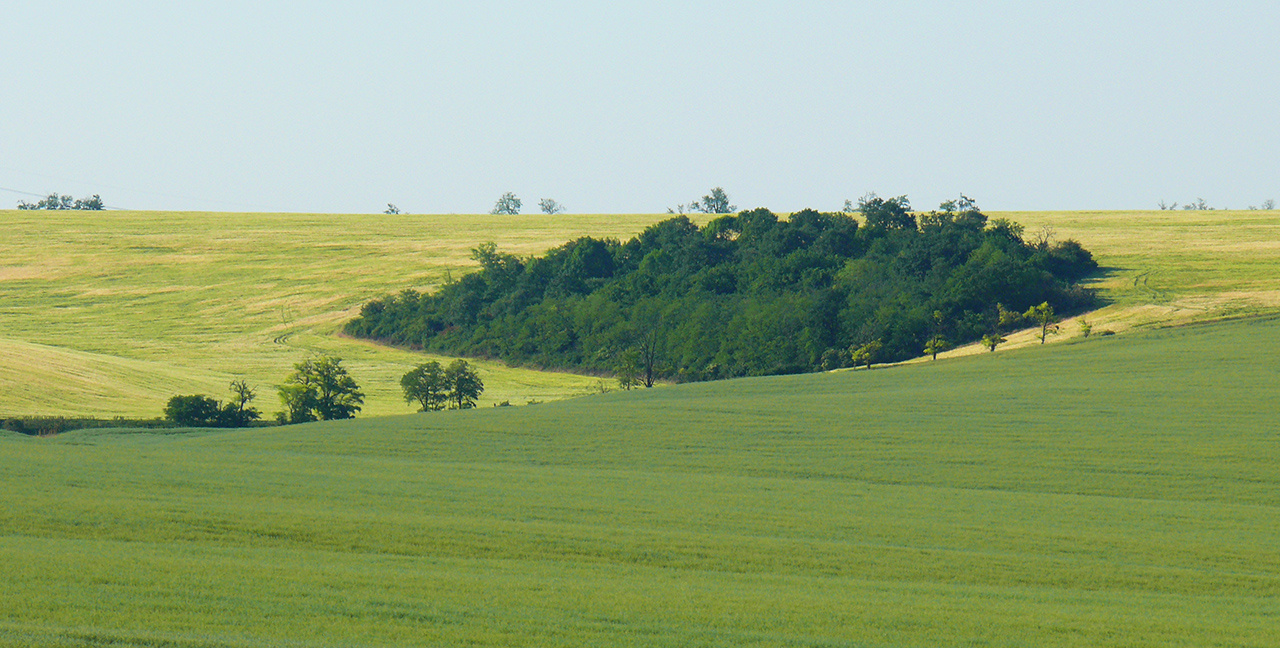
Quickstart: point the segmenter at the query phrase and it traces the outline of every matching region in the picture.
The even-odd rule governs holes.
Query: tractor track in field
[[[1164,303],[1172,301],[1172,296],[1167,292],[1151,286],[1149,280],[1156,271],[1148,270],[1139,273],[1134,277],[1133,284],[1135,290],[1141,291],[1149,296],[1153,303]]]

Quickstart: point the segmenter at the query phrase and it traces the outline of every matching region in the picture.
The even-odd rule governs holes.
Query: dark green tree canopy
[[[483,382],[473,368],[465,360],[456,359],[444,370],[443,381],[448,390],[446,396],[450,402],[450,407],[457,409],[473,409],[484,390]]]
[[[221,404],[213,398],[203,395],[176,395],[169,400],[164,410],[164,414],[166,419],[180,426],[187,427],[217,427]]]
[[[586,237],[570,241],[538,257],[520,258],[486,243],[473,251],[480,268],[430,294],[408,291],[368,303],[345,330],[352,335],[450,354],[499,358],[512,363],[593,371],[623,370],[630,380],[649,385],[653,379],[703,380],[737,376],[813,371],[850,363],[849,350],[879,341],[875,362],[903,360],[940,344],[976,341],[996,329],[997,302],[1019,311],[1046,302],[1065,314],[1092,303],[1092,293],[1073,284],[1097,268],[1089,252],[1073,240],[1042,247],[1023,241],[1021,226],[999,219],[990,222],[966,196],[925,214],[913,214],[905,197],[886,199],[869,196],[853,213],[798,212],[783,220],[764,208],[719,216],[701,228],[682,215],[657,223],[627,242]]]
[[[260,412],[248,404],[256,397],[255,391],[243,379],[231,382],[232,398],[225,405],[210,397],[203,395],[180,395],[170,398],[164,410],[165,419],[184,427],[246,427],[260,418]]]
[[[435,411],[443,409],[449,402],[449,386],[446,381],[445,372],[438,361],[430,361],[419,365],[405,374],[401,379],[401,384],[406,402],[412,403],[417,402],[420,406],[420,411]]]
[[[716,187],[711,190],[709,194],[703,196],[700,200],[692,202],[689,206],[690,211],[718,214],[726,214],[735,212],[738,208],[734,205],[730,204],[730,199],[728,195],[722,187]]]
[[[361,410],[363,395],[355,381],[341,365],[341,358],[320,355],[295,364],[295,371],[279,389],[279,395],[287,411],[282,413],[281,419],[293,423],[318,420],[348,419]]]

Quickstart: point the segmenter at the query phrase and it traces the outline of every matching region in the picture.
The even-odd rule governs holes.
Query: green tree
[[[404,392],[404,396],[407,403],[418,402],[421,407],[419,411],[436,411],[444,409],[449,400],[449,387],[446,381],[445,371],[437,361],[430,361],[419,365],[405,374],[400,382]]]
[[[1026,315],[1006,309],[1001,303],[997,303],[997,309],[996,332],[998,333],[1015,329],[1020,324]]]
[[[506,192],[498,199],[490,213],[496,215],[515,215],[519,214],[523,202],[512,192]]]
[[[935,334],[929,338],[923,351],[926,355],[931,355],[933,360],[936,360],[937,354],[952,349],[952,344],[939,334]]]
[[[105,206],[100,196],[96,194],[90,197],[75,200],[69,195],[60,195],[54,192],[34,203],[20,201],[17,209],[24,210],[103,210]]]
[[[475,407],[478,399],[484,390],[483,382],[478,375],[465,360],[457,359],[450,364],[444,371],[444,382],[448,389],[447,396],[450,402],[450,406],[457,409],[467,409]]]
[[[249,404],[256,398],[256,391],[249,386],[244,379],[230,382],[232,397],[223,407],[220,416],[222,424],[228,427],[247,427],[251,422],[260,419],[261,413]]]
[[[361,409],[364,396],[355,381],[341,365],[341,358],[320,355],[295,364],[295,372],[286,379],[286,384],[280,388],[280,398],[289,410],[289,422],[300,422],[306,420],[329,420],[350,418]]]
[[[736,211],[736,206],[731,204],[729,197],[722,187],[716,187],[712,189],[708,195],[704,195],[701,199],[690,204],[689,209],[703,213],[724,214],[732,213]]]
[[[539,208],[543,213],[551,215],[564,212],[564,206],[557,202],[556,200],[548,198],[544,198],[539,201]]]
[[[1023,314],[1023,318],[1034,322],[1040,327],[1039,339],[1043,345],[1048,334],[1057,334],[1059,331],[1056,325],[1057,320],[1053,308],[1047,301],[1041,304],[1030,308]]]
[[[386,210],[385,209],[384,213],[390,215],[397,215],[401,213],[401,210],[394,204],[388,202]]]
[[[315,406],[316,394],[314,389],[306,385],[298,384],[286,384],[278,387],[278,395],[286,410],[277,414],[277,421],[282,424],[292,424],[316,421]]]
[[[878,359],[883,346],[882,340],[876,339],[862,345],[856,345],[850,349],[850,353],[853,366],[864,365],[869,371]]]
[[[879,197],[873,192],[865,195],[858,200],[857,210],[863,215],[866,227],[891,230],[916,230],[916,221],[911,212],[911,207],[906,195],[885,199]]]
[[[203,395],[176,395],[169,400],[164,410],[164,414],[166,419],[182,427],[217,427],[221,405],[216,399]]]
[[[1086,338],[1090,336],[1092,329],[1093,325],[1084,318],[1082,317],[1077,320],[1080,327],[1081,332],[1082,336]]]
[[[990,352],[995,352],[996,346],[1007,341],[1006,338],[1002,337],[997,331],[983,336],[981,343],[988,348]]]
[[[635,348],[624,350],[620,356],[616,370],[617,379],[621,389],[628,390],[637,387],[641,384],[640,377],[640,354]]]
[[[934,310],[932,315],[933,325],[932,333],[928,340],[924,349],[924,353],[931,355],[934,361],[939,353],[948,350],[952,346],[948,340],[943,336],[943,330],[945,319],[943,313],[939,310]]]

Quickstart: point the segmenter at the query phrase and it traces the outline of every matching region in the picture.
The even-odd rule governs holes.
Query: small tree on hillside
[[[943,335],[944,318],[943,313],[939,310],[935,310],[932,315],[933,325],[933,331],[924,348],[924,353],[932,356],[932,360],[936,360],[938,353],[948,350],[953,346]]]
[[[444,382],[448,389],[447,396],[450,402],[450,407],[457,409],[465,409],[474,408],[480,396],[484,390],[483,382],[478,375],[465,360],[459,359],[452,362],[444,372]]]
[[[932,359],[936,360],[938,353],[944,352],[952,348],[951,343],[939,334],[934,334],[927,342],[923,350],[926,355],[931,355]]]
[[[385,209],[384,213],[390,215],[396,215],[401,213],[401,210],[394,204],[388,202],[386,210]]]
[[[1082,337],[1088,338],[1091,334],[1092,329],[1093,325],[1084,318],[1082,317],[1077,320],[1080,327]]]
[[[400,380],[406,402],[410,403],[417,402],[421,405],[420,412],[443,410],[449,401],[449,387],[446,381],[445,371],[437,361],[430,361],[419,365],[404,375]]]
[[[1057,320],[1053,307],[1046,302],[1041,304],[1030,308],[1023,314],[1023,318],[1035,322],[1040,328],[1039,339],[1043,345],[1048,334],[1056,334],[1060,331],[1056,325]]]
[[[518,215],[522,206],[522,202],[513,192],[506,192],[498,199],[490,213],[496,215]]]
[[[879,338],[862,345],[856,345],[850,349],[850,353],[853,366],[865,365],[868,371],[879,358],[879,355],[883,345]]]
[[[994,352],[997,346],[998,345],[1007,341],[1006,338],[1002,337],[997,331],[983,336],[981,343],[988,348],[990,352]]]

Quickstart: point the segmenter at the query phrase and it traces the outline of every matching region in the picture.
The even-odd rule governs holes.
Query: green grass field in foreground
[[[410,412],[401,398],[397,379],[425,356],[338,337],[339,328],[368,299],[408,287],[427,288],[470,269],[469,250],[490,239],[507,251],[531,255],[581,235],[628,237],[667,215],[351,215],[0,211],[0,415],[157,416],[170,395],[201,392],[224,399],[228,381],[243,376],[261,389],[260,407],[270,413],[279,408],[273,389],[308,352],[328,352],[344,357],[368,396],[363,416]],[[1117,329],[1280,310],[1280,211],[1055,212],[993,213],[1026,224],[1029,236],[1049,224],[1059,238],[1074,237],[1094,252],[1107,270],[1097,283],[1113,304],[1094,316],[1097,327]],[[496,363],[480,363],[488,389],[483,403],[556,399],[592,392],[599,384],[595,378],[508,368]],[[1012,337],[1010,347],[1031,342],[1026,334]]]
[[[1086,339],[904,367],[718,382],[593,396],[537,406],[437,413],[253,430],[174,434],[79,432],[48,439],[0,435],[0,646],[707,646],[1280,646],[1280,437],[1278,431],[1280,321],[1255,319]]]

